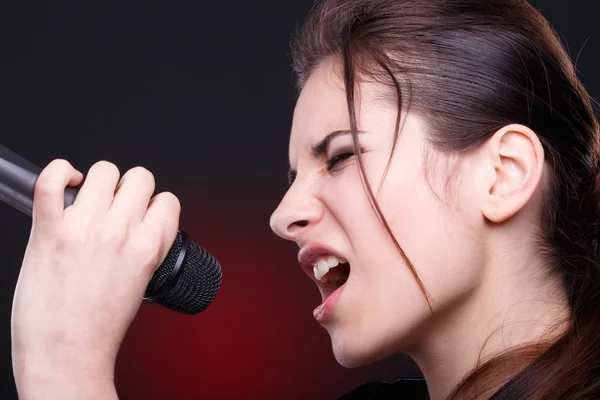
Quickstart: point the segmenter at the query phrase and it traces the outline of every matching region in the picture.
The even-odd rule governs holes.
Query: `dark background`
[[[286,189],[287,142],[296,95],[288,60],[289,40],[313,1],[249,0],[209,2],[27,2],[20,2],[0,11],[1,44],[3,72],[0,76],[0,94],[3,106],[0,121],[1,143],[43,167],[54,158],[65,158],[84,173],[96,160],[106,159],[118,165],[122,172],[139,164],[155,173],[158,191],[169,190],[179,196],[182,206],[181,228],[219,258],[224,270],[224,284],[213,304],[203,313],[192,318],[144,303],[127,336],[117,363],[116,380],[121,399],[194,399],[198,398],[331,399],[367,381],[418,375],[418,371],[406,357],[398,356],[365,368],[348,370],[338,366],[333,358],[327,333],[313,320],[312,311],[319,301],[318,291],[296,264],[296,245],[279,240],[269,229],[268,218]],[[16,399],[10,359],[10,314],[12,297],[31,224],[30,218],[0,203],[0,243],[3,272],[0,286],[0,399]],[[600,40],[595,1],[533,0],[562,35],[574,59],[581,51],[578,66],[584,82],[594,96],[600,96]]]

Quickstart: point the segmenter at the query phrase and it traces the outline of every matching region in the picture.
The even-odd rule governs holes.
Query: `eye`
[[[297,175],[296,171],[290,170],[289,170],[287,174],[288,184],[288,186],[291,186],[295,180]]]
[[[344,152],[336,155],[331,158],[327,161],[327,167],[328,171],[330,171],[344,161],[345,161],[351,157],[354,156],[354,153],[348,152]]]

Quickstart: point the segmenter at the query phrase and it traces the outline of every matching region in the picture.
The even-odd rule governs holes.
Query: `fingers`
[[[137,167],[128,171],[123,177],[117,186],[116,193],[109,211],[110,214],[119,220],[128,220],[140,223],[144,216],[155,188],[155,181],[151,172],[142,167]]]
[[[34,190],[33,217],[35,226],[51,225],[62,219],[64,212],[64,191],[67,186],[78,186],[83,180],[83,174],[75,169],[68,161],[60,159],[55,159],[47,167],[42,170],[36,182]]]
[[[13,301],[12,327],[14,343],[27,351],[28,359],[22,356],[20,360],[33,365],[42,358],[51,366],[68,363],[73,371],[91,366],[89,360],[95,360],[99,367],[93,371],[95,376],[107,377],[114,369],[114,361],[126,331],[137,312],[151,275],[166,256],[176,237],[180,210],[179,200],[169,193],[162,193],[151,199],[154,188],[154,179],[148,171],[139,167],[127,172],[117,187],[119,172],[115,165],[105,162],[95,163],[81,188],[73,205],[64,210],[64,190],[67,183],[80,184],[84,176],[63,159],[52,163],[41,173],[35,188],[34,219],[57,224],[46,229],[33,231],[26,251]],[[61,337],[60,342],[67,346],[56,345],[56,337]]]
[[[144,167],[137,167],[128,171],[119,182],[119,170],[115,165],[105,161],[100,161],[91,167],[73,205],[76,224],[84,229],[90,229],[90,222],[104,220],[111,225],[115,224],[127,231],[133,225],[143,225],[141,230],[143,234],[136,240],[145,246],[160,247],[160,261],[157,265],[164,260],[177,235],[181,207],[178,199],[170,192],[163,192],[151,198],[155,188],[154,176]],[[66,186],[78,186],[83,180],[83,175],[64,160],[55,160],[43,170],[36,183],[34,195],[34,225],[59,224],[64,218],[64,191]],[[120,234],[128,236],[124,231]]]
[[[112,203],[115,194],[115,190],[120,177],[120,173],[117,167],[112,163],[105,161],[99,161],[92,166],[89,170],[86,179],[75,200],[74,207],[91,214],[106,214]]]
[[[166,257],[177,236],[181,209],[180,203],[176,196],[169,192],[162,192],[151,199],[148,209],[143,219],[142,224],[147,231],[152,232],[160,232],[162,235],[161,242],[163,245],[160,252],[160,259],[155,267],[158,267]]]

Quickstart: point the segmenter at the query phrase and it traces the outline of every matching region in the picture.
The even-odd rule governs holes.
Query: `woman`
[[[330,334],[335,358],[344,366],[361,366],[400,351],[410,354],[420,366],[426,380],[366,385],[348,398],[384,398],[485,399],[591,399],[600,397],[600,270],[598,248],[600,217],[598,184],[600,149],[600,132],[588,96],[560,42],[542,16],[523,0],[326,0],[312,12],[293,45],[293,58],[300,91],[290,138],[290,188],[270,221],[277,234],[300,245],[299,262],[320,288],[324,301],[313,314]],[[42,173],[36,187],[33,230],[15,296],[13,320],[13,352],[16,383],[23,399],[56,394],[57,398],[116,398],[112,378],[115,356],[152,273],[175,238],[179,204],[171,194],[161,194],[150,200],[154,187],[150,174],[140,168],[128,172],[120,182],[117,168],[104,162],[93,166],[74,205],[63,211],[61,194],[66,185],[78,185],[84,177],[64,161],[54,161]],[[99,306],[106,288],[118,288],[113,297],[116,308]],[[86,269],[70,269],[70,265],[88,264]],[[111,285],[118,280],[131,285]]]

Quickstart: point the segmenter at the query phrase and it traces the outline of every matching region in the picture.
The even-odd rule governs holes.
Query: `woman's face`
[[[315,318],[330,333],[335,357],[344,366],[358,366],[416,346],[435,325],[425,297],[409,268],[376,214],[362,182],[351,136],[349,119],[345,94],[337,63],[325,61],[316,69],[302,90],[295,110],[289,148],[289,161],[294,180],[271,219],[271,227],[279,236],[296,242],[300,248],[299,261],[320,289],[325,304],[315,309]],[[396,115],[395,104],[378,99],[382,92],[375,84],[362,83],[357,101],[359,139],[366,177],[371,184],[379,206],[398,242],[414,265],[431,298],[435,313],[450,311],[471,291],[480,275],[482,252],[478,231],[483,223],[476,195],[467,195],[475,181],[456,170],[450,185],[448,180],[457,163],[430,148],[426,142],[423,122],[413,113],[406,116],[387,175],[383,178],[392,148]],[[330,255],[349,263],[349,274],[344,285],[318,282],[314,277],[314,265],[326,263]],[[324,277],[344,281],[347,267],[339,264]],[[470,160],[461,158],[461,165]]]

